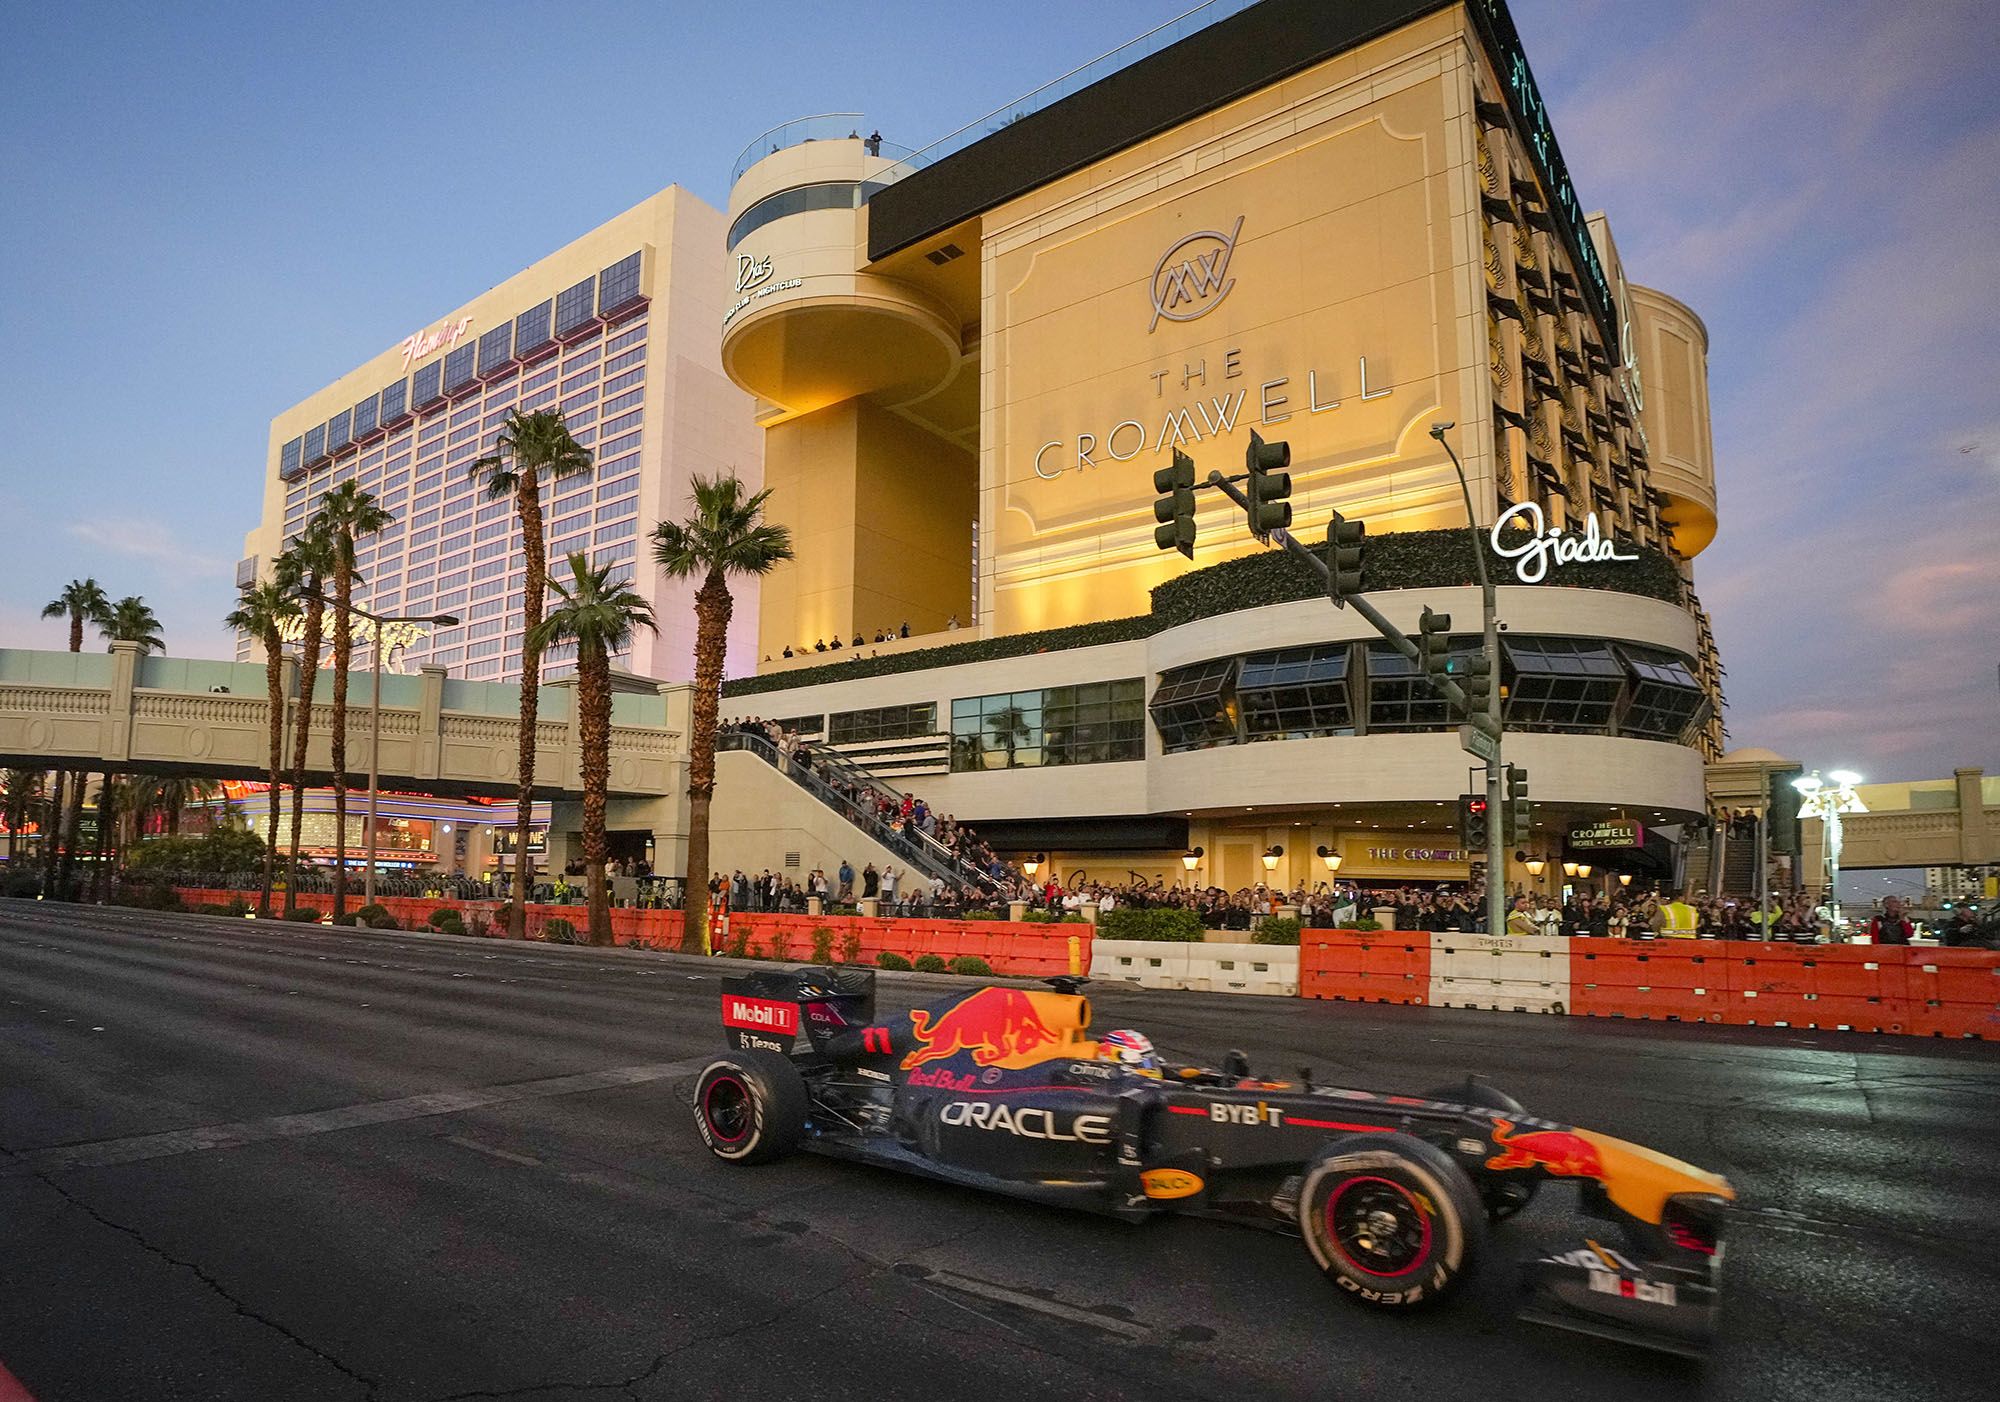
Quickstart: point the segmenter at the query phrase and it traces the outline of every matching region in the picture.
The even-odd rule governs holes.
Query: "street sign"
[[[1497,762],[1499,755],[1499,746],[1496,738],[1468,724],[1459,726],[1459,739],[1463,750],[1487,762]]]

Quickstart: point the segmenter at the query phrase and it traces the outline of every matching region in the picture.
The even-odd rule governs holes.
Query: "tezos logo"
[[[1148,329],[1150,335],[1162,318],[1180,322],[1193,321],[1213,310],[1228,294],[1235,284],[1226,274],[1245,220],[1241,215],[1228,233],[1212,230],[1191,232],[1167,248],[1156,264],[1149,287],[1153,314]]]
[[[747,254],[738,256],[735,287],[738,292],[744,292],[756,288],[771,278],[773,274],[772,255],[765,255],[761,260]]]

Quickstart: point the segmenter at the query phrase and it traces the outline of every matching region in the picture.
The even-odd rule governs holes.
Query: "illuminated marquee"
[[[420,623],[392,622],[380,626],[381,648],[385,655],[392,655],[396,649],[412,646],[429,635],[428,627]],[[278,630],[282,642],[297,643],[303,640],[305,622],[301,615],[279,621]],[[352,632],[356,641],[374,644],[377,637],[378,625],[371,620],[357,616],[352,619]]]
[[[451,348],[462,338],[473,322],[469,315],[453,321],[447,321],[435,329],[410,335],[402,341],[403,368],[407,370],[414,361],[427,357],[437,351]]]
[[[1528,502],[1513,506],[1496,520],[1489,535],[1493,551],[1502,558],[1515,561],[1515,574],[1522,584],[1536,584],[1546,577],[1549,566],[1573,563],[1635,562],[1638,556],[1618,553],[1614,541],[1602,538],[1596,513],[1587,514],[1583,532],[1576,536],[1566,535],[1561,527],[1546,527],[1544,514],[1538,503]],[[1502,531],[1519,516],[1521,523],[1517,528],[1529,531],[1529,538],[1513,545],[1502,543]]]

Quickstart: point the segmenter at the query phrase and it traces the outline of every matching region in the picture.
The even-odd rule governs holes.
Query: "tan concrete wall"
[[[711,812],[711,864],[716,872],[727,874],[740,869],[753,876],[769,869],[802,885],[814,867],[823,868],[836,892],[838,867],[845,858],[858,874],[867,863],[904,870],[909,864],[806,793],[761,758],[738,751],[725,751],[717,755],[717,784]],[[785,867],[786,854],[799,853],[798,866]],[[907,893],[919,877],[904,879],[901,889]]]

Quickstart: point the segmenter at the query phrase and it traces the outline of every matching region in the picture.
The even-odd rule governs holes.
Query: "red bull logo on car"
[[[931,1021],[933,1013],[921,1008],[910,1013],[912,1035],[918,1044],[901,1062],[905,1071],[969,1052],[976,1066],[1022,1067],[1046,1058],[1050,1049],[1062,1045],[1063,1037],[1046,1019],[1037,998],[1051,997],[1011,988],[984,988],[969,995]]]
[[[1578,1134],[1563,1130],[1541,1130],[1518,1134],[1510,1120],[1495,1120],[1493,1139],[1504,1151],[1486,1160],[1486,1168],[1494,1170],[1507,1170],[1539,1166],[1553,1176],[1603,1177],[1603,1164],[1596,1146]]]

